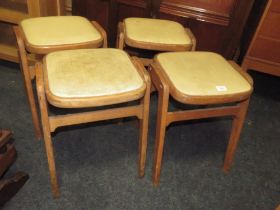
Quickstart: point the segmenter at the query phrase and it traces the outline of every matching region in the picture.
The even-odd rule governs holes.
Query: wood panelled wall
[[[269,0],[266,6],[256,31],[245,56],[242,65],[243,69],[246,70],[250,69],[271,74],[273,75],[280,76],[280,30],[279,26],[280,18],[280,0]]]
[[[228,58],[233,58],[236,52],[239,48],[240,40],[247,18],[253,4],[254,0],[169,0],[73,0],[72,10],[74,15],[81,15],[93,20],[97,21],[104,27],[108,34],[109,40],[112,46],[114,46],[117,29],[117,23],[127,17],[142,17],[157,18],[175,20],[190,28],[193,32],[197,39],[197,50],[203,50],[214,51],[220,53]]]

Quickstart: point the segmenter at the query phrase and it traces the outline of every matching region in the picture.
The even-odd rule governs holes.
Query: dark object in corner
[[[16,151],[11,141],[12,134],[10,131],[6,130],[2,130],[0,128],[0,180],[0,207],[1,207],[9,200],[13,197],[29,178],[28,174],[27,174],[23,172],[18,172],[15,174],[10,178],[2,179],[2,175],[3,175],[5,171],[7,171],[8,167],[12,165],[16,158]]]
[[[29,178],[28,174],[27,174],[23,172],[17,172],[13,177],[6,179],[1,180],[0,183],[0,207],[2,206],[16,194],[19,190],[25,183],[28,179]]]

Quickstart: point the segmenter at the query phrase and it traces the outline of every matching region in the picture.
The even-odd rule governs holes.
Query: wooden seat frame
[[[118,27],[118,32],[117,36],[116,47],[123,50],[124,49],[126,45],[135,48],[148,50],[165,51],[194,51],[196,48],[196,39],[195,37],[189,28],[185,28],[186,33],[187,33],[191,40],[191,44],[187,46],[182,45],[170,44],[165,44],[151,43],[129,39],[126,34],[125,29],[124,23],[123,22],[119,22]],[[142,62],[145,66],[147,66],[152,63],[153,59],[144,58],[140,58]]]
[[[150,65],[149,70],[153,84],[158,92],[158,101],[157,118],[156,131],[154,155],[153,172],[153,183],[155,186],[159,185],[165,136],[166,128],[173,122],[198,119],[227,116],[233,116],[233,122],[229,141],[226,152],[223,166],[223,170],[227,172],[231,166],[237,146],[249,103],[249,99],[252,92],[252,87],[249,92],[239,94],[235,94],[223,96],[205,96],[197,97],[187,96],[176,90],[169,80],[166,74],[159,64],[156,62]],[[173,111],[175,112],[168,111],[169,99],[171,96],[176,100],[184,104],[201,105],[212,105],[210,104],[222,105],[221,107],[209,108],[203,108],[191,110],[187,110]],[[247,73],[243,72],[239,66],[234,61],[229,61],[233,68],[239,72],[252,86],[253,82],[251,78]],[[231,103],[236,101],[235,105],[224,105],[227,103]]]
[[[89,43],[91,42],[72,44],[62,45],[46,46],[38,47],[28,45],[24,36],[24,34],[20,26],[14,26],[14,31],[16,36],[20,61],[21,69],[24,81],[24,84],[29,104],[31,111],[32,119],[35,130],[35,135],[37,139],[41,139],[42,135],[41,126],[34,95],[32,87],[32,81],[35,77],[34,63],[41,60],[43,55],[53,51],[71,49],[92,48],[96,48],[101,46],[105,48],[107,47],[107,36],[104,30],[96,21],[92,21],[92,25],[99,31],[103,39],[102,39],[97,42]]]
[[[139,152],[138,173],[140,177],[144,176],[146,156],[148,125],[149,114],[150,92],[151,81],[148,73],[145,69],[140,60],[136,58],[131,59],[137,69],[144,82],[146,88],[142,88],[136,92],[134,90],[133,94],[130,92],[112,95],[110,96],[100,96],[80,99],[78,98],[73,98],[74,103],[72,108],[79,108],[79,103],[81,108],[92,106],[94,105],[99,107],[104,105],[108,105],[124,102],[140,100],[139,104],[129,106],[125,102],[122,107],[116,108],[106,108],[96,111],[89,111],[80,113],[61,115],[50,116],[48,113],[48,103],[52,104],[56,104],[60,107],[65,106],[71,109],[71,103],[65,97],[65,101],[60,96],[60,100],[49,101],[53,98],[48,97],[45,89],[43,77],[42,64],[36,64],[36,82],[37,92],[39,100],[45,145],[49,167],[51,184],[54,197],[58,197],[59,193],[54,156],[53,143],[52,145],[51,134],[59,127],[85,123],[113,119],[136,116],[139,121]],[[116,95],[120,98],[117,102],[115,95]]]

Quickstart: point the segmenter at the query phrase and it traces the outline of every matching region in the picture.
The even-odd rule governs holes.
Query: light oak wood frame
[[[158,107],[157,116],[156,133],[154,154],[153,177],[152,179],[155,186],[159,185],[164,144],[166,128],[173,122],[198,119],[227,116],[233,116],[233,122],[228,145],[226,152],[223,166],[223,170],[227,173],[232,163],[234,154],[236,150],[240,135],[242,129],[246,114],[252,89],[246,93],[230,95],[223,97],[218,96],[204,97],[193,97],[184,95],[177,91],[168,79],[166,74],[159,64],[156,62],[149,66],[149,70],[153,84],[158,92]],[[171,97],[180,102],[186,104],[200,105],[221,104],[221,107],[209,108],[204,108],[192,110],[183,110],[172,112],[168,111],[169,97]],[[253,86],[253,82],[249,75],[245,73],[231,60],[229,63]],[[225,106],[224,104],[232,102],[236,102],[236,105],[229,105]]]
[[[130,106],[124,102],[124,106],[119,108],[112,108],[72,114],[49,116],[48,111],[48,103],[60,105],[58,106],[70,108],[71,107],[67,100],[64,103],[63,98],[59,98],[59,104],[58,101],[48,97],[48,93],[46,91],[46,87],[44,82],[46,78],[43,78],[43,73],[42,64],[38,63],[36,65],[36,84],[39,101],[45,145],[49,167],[52,190],[54,197],[58,197],[60,193],[59,192],[54,156],[54,151],[52,143],[51,134],[56,128],[65,126],[100,121],[104,120],[121,118],[135,116],[139,119],[139,152],[138,173],[139,177],[144,177],[145,168],[147,144],[149,111],[150,95],[150,89],[151,83],[149,75],[137,57],[131,59],[143,79],[145,88],[138,89],[138,92],[129,92],[121,94],[118,94],[118,97],[123,99],[116,101],[114,95],[110,96],[96,97],[100,102],[99,103],[92,97],[87,99],[96,106],[110,105],[126,101],[127,102],[136,100],[140,100],[139,104]],[[80,101],[80,108],[89,107],[89,103],[84,99]],[[78,108],[79,103],[77,98],[72,108]]]
[[[116,47],[123,50],[124,49],[126,45],[135,48],[143,49],[147,50],[166,51],[194,51],[196,48],[196,39],[195,37],[189,28],[185,28],[186,33],[187,33],[191,40],[191,44],[190,45],[186,45],[166,44],[161,44],[144,42],[130,39],[127,35],[125,29],[124,23],[119,21],[118,26],[118,31],[117,36]],[[141,60],[145,66],[147,66],[152,63],[152,59],[142,58],[141,59]]]
[[[18,52],[20,61],[21,71],[23,76],[24,84],[29,104],[31,111],[32,119],[35,130],[35,135],[37,139],[41,139],[42,135],[39,116],[38,114],[37,107],[35,102],[35,98],[32,87],[32,81],[35,77],[34,62],[36,62],[29,59],[30,55],[35,55],[36,60],[41,60],[43,55],[53,51],[69,49],[92,48],[96,47],[101,46],[105,48],[107,47],[107,37],[106,33],[98,23],[94,21],[92,21],[93,26],[96,27],[103,37],[98,44],[94,45],[92,43],[74,44],[69,45],[45,46],[42,48],[34,47],[30,47],[27,43],[24,34],[19,26],[15,26],[13,27],[16,37],[18,48]],[[29,46],[29,49],[26,47]],[[31,52],[28,50],[32,50]]]

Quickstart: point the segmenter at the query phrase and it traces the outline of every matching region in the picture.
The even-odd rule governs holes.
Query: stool
[[[140,177],[144,176],[146,153],[149,111],[150,89],[150,80],[149,76],[141,62],[138,58],[130,58],[124,51],[117,49],[79,49],[73,50],[59,51],[50,53],[44,58],[43,65],[36,65],[36,80],[43,130],[45,144],[49,166],[53,194],[56,198],[59,194],[51,135],[58,127],[97,121],[135,116],[139,119],[139,166],[138,171]],[[61,108],[82,108],[101,107],[96,111],[86,111],[61,115],[54,115],[50,116],[48,112],[48,104]],[[129,101],[140,101],[135,105],[128,105]],[[105,105],[119,104],[124,103],[117,107]]]
[[[32,116],[33,124],[34,124],[36,137],[40,139],[42,135],[40,127],[39,118],[35,102],[34,94],[32,90],[32,81],[35,77],[34,66],[34,60],[40,60],[44,54],[54,51],[67,49],[86,48],[107,47],[107,42],[106,33],[98,23],[94,21],[91,22],[82,17],[76,16],[51,16],[49,17],[41,17],[25,19],[19,23],[19,26],[15,26],[14,29],[18,43],[19,55],[24,82],[25,87]],[[33,54],[33,62],[28,58],[30,54]]]
[[[158,105],[157,118],[153,173],[153,184],[158,185],[159,183],[163,151],[166,128],[173,122],[180,121],[216,117],[229,116],[233,116],[233,123],[230,137],[226,153],[223,167],[224,171],[228,171],[232,162],[233,158],[238,142],[249,102],[249,98],[252,92],[252,80],[248,74],[243,72],[238,65],[231,61],[227,61],[221,56],[215,53],[207,52],[171,52],[159,54],[155,57],[154,62],[149,69],[153,84],[158,91]],[[169,99],[171,96],[177,101],[184,104],[197,105],[203,105],[202,108],[189,110],[172,111],[168,111]],[[210,107],[205,105],[215,105],[216,107]]]
[[[123,20],[125,21],[119,23],[118,25],[117,48],[124,49],[126,45],[135,48],[147,50],[164,51],[186,51],[195,50],[196,44],[196,40],[190,29],[184,27],[180,24],[176,22],[167,20],[156,19],[142,18],[127,18]],[[145,66],[148,66],[152,61],[152,59],[141,58],[141,59]]]

